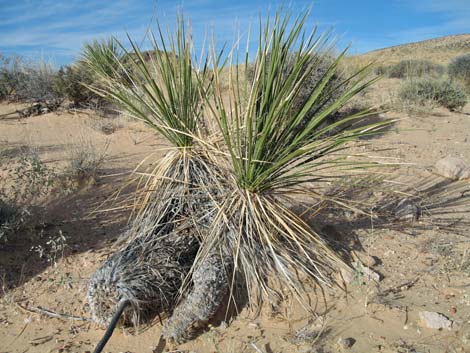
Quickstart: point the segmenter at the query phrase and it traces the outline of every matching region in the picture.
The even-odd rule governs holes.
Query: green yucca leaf
[[[207,60],[203,64],[201,70],[195,70],[191,37],[187,31],[182,17],[178,15],[176,32],[165,35],[159,25],[156,34],[150,31],[149,38],[150,51],[142,51],[137,43],[128,36],[129,49],[122,43],[115,39],[100,42],[96,41],[84,47],[83,60],[99,78],[99,84],[90,87],[97,93],[113,100],[126,112],[134,118],[141,120],[160,133],[173,145],[180,148],[190,147],[193,143],[194,137],[198,135],[199,123],[202,117],[205,90],[209,90]]]
[[[120,62],[123,58],[123,53],[117,41],[113,37],[105,40],[95,40],[85,45],[83,49],[84,57],[79,62],[80,65],[87,65],[87,62],[93,62],[93,70],[98,78],[105,76],[111,77],[119,71]]]
[[[260,31],[257,55],[253,64],[247,62],[244,69],[253,71],[252,79],[248,79],[248,85],[244,91],[240,90],[241,66],[236,66],[231,78],[230,100],[228,104],[216,94],[213,112],[218,118],[218,122],[231,158],[232,166],[240,187],[253,192],[260,192],[272,189],[288,187],[311,179],[312,173],[327,166],[348,165],[344,160],[340,162],[335,155],[350,141],[375,133],[389,122],[382,122],[358,127],[357,123],[373,113],[370,109],[333,121],[329,118],[339,111],[355,96],[371,85],[376,80],[364,80],[370,67],[366,67],[344,79],[333,81],[337,74],[339,65],[346,54],[346,49],[334,59],[312,88],[307,98],[298,106],[297,102],[301,91],[313,73],[317,71],[325,56],[331,56],[332,45],[328,34],[318,35],[315,28],[309,35],[303,32],[308,12],[292,20],[291,16],[278,12],[272,22],[269,18],[265,25],[260,25]],[[219,80],[218,73],[214,72],[215,80]],[[357,167],[357,162],[350,165]]]

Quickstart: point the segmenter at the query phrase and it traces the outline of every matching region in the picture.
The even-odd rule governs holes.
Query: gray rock
[[[436,172],[441,175],[448,178],[455,180],[459,180],[466,179],[470,178],[470,169],[462,159],[455,157],[449,156],[439,160],[435,165]]]
[[[362,270],[367,278],[368,279],[377,282],[381,281],[382,278],[380,274],[367,267],[363,267],[363,269]]]
[[[380,282],[382,280],[382,276],[378,273],[368,267],[367,267],[360,263],[353,263],[355,267],[358,271],[364,275],[365,279],[370,281],[371,280],[376,282]]]
[[[357,260],[367,267],[373,267],[377,265],[379,261],[375,256],[372,256],[365,253],[359,252],[354,252],[353,254],[353,258]]]
[[[338,344],[341,348],[345,349],[349,349],[350,348],[354,345],[356,341],[354,338],[349,337],[347,338],[339,338],[338,340]]]
[[[432,329],[442,329],[451,330],[454,322],[444,315],[440,313],[436,312],[422,311],[423,312],[419,312],[419,316],[422,323],[425,327]]]
[[[360,262],[353,262],[352,265],[355,271],[349,270],[351,269],[342,268],[338,277],[339,283],[351,284],[356,280],[367,281],[371,281],[380,282],[383,278],[383,276],[368,267],[364,265]]]
[[[416,203],[409,199],[405,198],[400,201],[396,206],[394,212],[395,218],[402,221],[410,222],[414,222],[418,221],[421,214],[421,209]]]

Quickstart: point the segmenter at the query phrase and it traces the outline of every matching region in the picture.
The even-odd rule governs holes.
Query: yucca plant
[[[122,55],[109,54],[114,49],[93,47],[85,51],[84,59],[100,78],[95,91],[115,101],[130,115],[144,122],[163,136],[173,147],[147,176],[138,194],[140,210],[128,235],[126,247],[106,262],[92,279],[89,294],[95,321],[107,322],[122,303],[129,302],[133,311],[126,314],[137,320],[141,308],[161,309],[162,303],[172,305],[181,300],[164,332],[164,336],[179,339],[194,321],[207,321],[222,302],[221,298],[230,286],[232,296],[239,278],[243,278],[253,305],[279,295],[279,288],[290,290],[308,308],[307,292],[301,281],[306,278],[325,285],[331,284],[331,274],[345,264],[327,244],[291,209],[296,195],[321,195],[314,187],[345,173],[346,168],[367,168],[368,163],[350,161],[343,153],[350,141],[375,133],[383,124],[356,125],[373,111],[367,110],[328,124],[328,117],[337,112],[352,98],[372,83],[363,81],[366,69],[328,87],[344,54],[339,55],[321,76],[308,97],[298,104],[303,85],[320,63],[318,59],[331,47],[326,36],[304,35],[303,30],[308,14],[295,19],[278,12],[274,20],[261,27],[253,79],[249,79],[248,53],[245,53],[245,65],[239,65],[236,50],[229,57],[230,87],[228,97],[222,89],[220,54],[215,52],[210,66],[206,60],[198,70],[194,70],[191,41],[180,18],[176,36],[166,39],[159,27],[157,38],[151,34],[152,52],[144,52],[130,39],[130,50],[117,41]],[[170,290],[159,253],[175,254],[168,263]],[[173,236],[179,251],[167,251],[161,245]],[[216,119],[217,132],[206,130],[211,124],[210,118]],[[174,274],[174,265],[181,259],[181,273]],[[155,283],[169,295],[162,300],[162,291],[153,290]],[[214,134],[222,137],[213,143],[208,137]]]
[[[291,15],[278,12],[274,18],[261,25],[256,56],[253,65],[248,62],[248,52],[240,54],[235,50],[231,53],[230,98],[217,88],[221,86],[220,68],[214,68],[213,73],[216,89],[208,102],[225,142],[223,151],[229,158],[227,194],[218,206],[218,215],[204,244],[220,244],[232,255],[234,266],[234,280],[238,276],[244,279],[254,305],[279,294],[278,288],[288,289],[308,308],[307,291],[301,281],[308,278],[317,283],[328,285],[332,283],[331,273],[346,265],[324,241],[291,209],[296,203],[294,197],[320,196],[319,188],[326,182],[345,175],[347,169],[363,169],[373,164],[362,161],[353,162],[345,152],[349,142],[376,133],[385,123],[364,124],[364,119],[372,113],[371,108],[329,123],[327,118],[340,110],[354,97],[375,81],[364,81],[368,67],[333,85],[329,84],[346,52],[340,53],[318,80],[306,99],[299,106],[298,97],[306,81],[321,63],[320,58],[331,54],[331,43],[326,35],[317,35],[316,31],[306,35],[304,29],[309,13],[293,19]],[[245,57],[245,65],[239,65],[239,57]]]
[[[117,40],[97,42],[85,47],[83,60],[99,79],[91,89],[116,103],[128,115],[142,121],[165,138],[170,145],[167,153],[150,171],[143,173],[136,194],[136,203],[139,210],[130,229],[125,235],[125,245],[117,254],[110,257],[92,277],[88,295],[94,320],[103,323],[109,322],[122,303],[131,304],[123,314],[137,325],[142,314],[152,312],[171,311],[186,290],[190,289],[190,269],[199,246],[200,233],[209,228],[213,216],[216,212],[209,196],[216,193],[205,190],[216,185],[217,168],[212,162],[212,157],[196,146],[208,137],[203,137],[205,96],[211,85],[207,60],[197,67],[190,33],[186,29],[182,17],[178,17],[176,33],[165,35],[159,25],[156,36],[150,31],[149,39],[152,50],[144,51],[129,37],[129,49]]]

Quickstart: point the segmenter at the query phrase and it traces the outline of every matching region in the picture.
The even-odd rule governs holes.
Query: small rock
[[[350,337],[348,338],[341,338],[341,336],[338,340],[338,344],[341,348],[345,349],[349,349],[350,348],[354,345],[356,341],[355,339]]]
[[[445,329],[450,330],[452,329],[453,321],[444,315],[440,313],[434,312],[423,311],[418,313],[421,320],[425,327],[433,329]]]
[[[354,263],[355,268],[360,272],[363,273],[364,277],[368,280],[372,280],[376,282],[380,282],[382,278],[382,276],[378,273],[367,267],[359,263]]]
[[[400,201],[396,206],[394,212],[395,218],[402,221],[413,222],[417,222],[421,214],[421,208],[415,203],[411,199],[405,198]]]
[[[354,252],[353,254],[354,258],[360,262],[364,265],[368,267],[373,267],[378,264],[378,260],[376,257],[363,253]]]
[[[462,159],[455,157],[451,157],[449,156],[439,160],[435,165],[436,172],[441,175],[448,178],[455,180],[460,180],[470,178],[470,169],[465,163]]]
[[[354,281],[355,275],[354,271],[348,269],[342,268],[340,272],[340,276],[339,281],[340,283],[344,281],[345,284],[349,284]]]
[[[351,284],[355,280],[362,277],[362,280],[379,282],[384,278],[380,274],[374,271],[368,267],[359,262],[353,262],[352,265],[356,271],[352,271],[349,269],[341,269],[339,276],[338,274],[338,279],[340,283],[344,282],[346,284]],[[356,275],[358,274],[362,275],[359,277]]]

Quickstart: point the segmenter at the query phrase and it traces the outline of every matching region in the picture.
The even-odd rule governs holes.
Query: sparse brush
[[[467,102],[467,96],[463,87],[456,82],[445,80],[440,80],[428,78],[420,79],[406,81],[401,87],[399,93],[400,100],[409,106],[422,106],[429,103],[433,103],[447,108],[450,110],[458,110],[465,106]]]
[[[453,79],[458,81],[465,85],[468,88],[470,88],[470,54],[466,54],[456,58],[449,64],[448,69],[449,76]]]
[[[208,100],[225,142],[226,153],[229,157],[231,178],[227,195],[219,206],[219,212],[212,229],[204,243],[218,243],[232,255],[236,275],[244,279],[251,297],[250,302],[255,305],[279,295],[278,287],[294,294],[308,308],[308,293],[302,280],[311,279],[316,283],[328,285],[332,283],[331,273],[345,265],[332,249],[290,208],[296,195],[315,195],[314,187],[345,173],[350,168],[362,169],[371,164],[349,160],[342,152],[350,141],[376,133],[386,123],[364,124],[363,119],[372,113],[371,108],[342,118],[336,122],[324,124],[331,115],[336,113],[356,95],[375,82],[362,80],[368,72],[366,68],[328,88],[345,53],[339,55],[320,76],[302,105],[296,105],[305,83],[320,64],[318,53],[324,53],[325,48],[329,48],[327,37],[304,33],[303,29],[308,13],[291,21],[291,16],[278,13],[273,21],[268,20],[259,37],[258,49],[253,67],[253,80],[245,80],[248,52],[245,56],[245,66],[235,66],[230,77],[230,96],[228,101],[217,88],[213,98]],[[213,74],[216,88],[220,82],[219,71],[216,67]],[[231,59],[236,62],[239,57],[235,50]]]
[[[11,99],[17,87],[18,87],[21,76],[20,64],[21,64],[20,58],[16,57],[6,57],[0,53],[0,100]]]
[[[386,67],[382,67],[376,71],[378,72],[383,71],[381,72],[391,78],[407,78],[428,76],[435,77],[439,77],[443,75],[445,70],[443,66],[432,62],[427,60],[403,60],[395,64]]]
[[[68,154],[69,164],[66,173],[71,177],[80,181],[94,180],[96,179],[106,157],[108,144],[106,144],[101,148],[96,145],[92,140],[84,136],[81,136],[77,143],[69,147]]]
[[[44,61],[32,62],[20,57],[6,57],[0,56],[0,99],[6,99],[32,103],[37,101],[48,102],[61,102],[64,98],[62,93],[56,85],[58,76],[57,72],[52,65]]]

